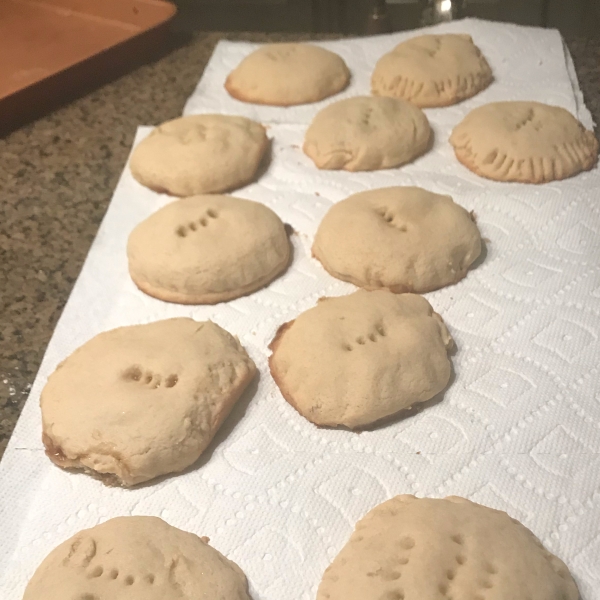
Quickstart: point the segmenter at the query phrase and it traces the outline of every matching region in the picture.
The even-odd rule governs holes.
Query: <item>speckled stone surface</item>
[[[3,452],[25,401],[58,318],[65,304],[107,207],[130,148],[137,125],[154,124],[180,115],[185,101],[197,83],[217,41],[222,38],[273,41],[309,38],[296,35],[203,33],[195,35],[191,40],[159,61],[142,67],[128,75],[15,132],[0,143],[0,457]],[[569,42],[585,97],[596,121],[600,121],[600,40],[575,39]]]

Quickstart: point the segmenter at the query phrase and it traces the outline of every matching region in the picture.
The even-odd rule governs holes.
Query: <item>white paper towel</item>
[[[450,130],[471,108],[493,100],[519,98],[558,103],[591,124],[560,37],[556,32],[467,20],[439,28],[471,33],[490,61],[497,80],[487,91],[457,106],[427,111],[436,135],[434,150],[408,167],[372,173],[318,172],[300,149],[305,128],[320,105],[284,109],[252,106],[228,98],[221,87],[228,70],[255,46],[221,42],[187,108],[186,112],[232,112],[268,121],[274,145],[272,164],[260,181],[237,192],[239,196],[264,202],[294,227],[295,260],[287,273],[268,287],[248,297],[218,306],[190,307],[163,303],[139,292],[128,277],[125,250],[127,235],[137,223],[171,200],[139,186],[125,169],[99,232],[49,346],[32,391],[0,467],[0,596],[7,600],[20,600],[27,580],[49,550],[80,529],[121,514],[157,514],[177,526],[210,537],[213,545],[238,563],[248,575],[254,600],[313,600],[322,572],[346,541],[356,520],[377,503],[399,493],[439,496],[455,494],[507,511],[529,527],[572,568],[585,600],[600,600],[600,387],[598,383],[600,316],[600,248],[599,169],[543,186],[495,183],[474,176],[457,162],[447,141]],[[317,429],[297,414],[282,398],[267,371],[267,346],[278,326],[314,304],[319,296],[348,294],[354,287],[331,278],[309,254],[313,235],[328,207],[351,193],[391,185],[419,185],[436,192],[450,193],[458,203],[476,212],[483,236],[488,239],[486,258],[460,284],[426,295],[437,311],[443,315],[458,345],[454,359],[456,378],[443,401],[406,420],[363,434]],[[239,404],[196,469],[134,490],[109,489],[89,477],[60,471],[44,455],[40,439],[39,392],[58,362],[93,335],[112,327],[183,315],[213,320],[238,336],[260,368],[259,384]],[[409,34],[322,44],[343,55],[355,77],[346,95],[368,92],[369,72],[378,57]],[[149,131],[141,127],[137,141]]]

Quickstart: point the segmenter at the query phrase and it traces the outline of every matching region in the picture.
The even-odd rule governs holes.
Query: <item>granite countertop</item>
[[[297,35],[200,33],[159,61],[143,67],[0,140],[0,189],[2,193],[0,217],[0,453],[1,457],[30,389],[56,323],[65,304],[107,207],[131,146],[137,125],[155,124],[180,115],[185,101],[197,83],[217,41],[222,38],[267,41],[309,38]],[[568,40],[585,98],[596,122],[600,122],[600,42],[599,38]]]

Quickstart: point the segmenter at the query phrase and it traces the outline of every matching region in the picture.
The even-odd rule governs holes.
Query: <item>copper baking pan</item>
[[[0,0],[0,135],[46,112],[158,55],[166,46],[169,22],[176,13],[175,5],[161,0]]]

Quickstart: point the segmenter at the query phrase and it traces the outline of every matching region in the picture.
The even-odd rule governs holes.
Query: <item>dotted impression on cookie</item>
[[[481,236],[472,214],[449,197],[435,194],[421,188],[397,186],[370,190],[353,195],[335,204],[328,210],[316,232],[312,249],[313,255],[332,276],[368,289],[388,289],[396,293],[413,292],[429,292],[457,282],[465,276],[469,268],[481,253]]]
[[[452,583],[456,576],[458,568],[466,563],[467,560],[462,548],[465,544],[465,539],[463,535],[459,533],[450,536],[451,541],[458,546],[457,552],[454,557],[457,564],[457,569],[450,568],[446,572],[446,577],[447,581],[442,581],[438,587],[440,593],[448,597],[452,597],[450,592]],[[497,568],[490,563],[484,562],[482,568],[487,577],[498,574]],[[495,586],[491,578],[484,577],[478,581],[478,585],[484,589],[490,589]],[[476,594],[473,600],[485,600],[482,595]]]
[[[416,547],[417,541],[412,536],[403,536],[397,542],[397,553],[384,564],[375,570],[369,571],[365,574],[370,578],[377,578],[383,581],[388,582],[400,580],[402,576],[402,568],[410,563],[410,551]],[[465,538],[460,532],[450,536],[450,541],[456,546],[456,552],[454,556],[456,567],[446,570],[444,580],[439,583],[438,588],[439,592],[448,599],[452,598],[451,589],[452,583],[456,576],[459,568],[467,563],[465,542]],[[482,566],[486,576],[478,581],[478,585],[486,590],[494,587],[493,576],[498,574],[498,570],[492,563],[486,562]],[[399,586],[387,591],[378,600],[405,600],[405,590]],[[350,544],[360,544],[365,538],[361,535],[355,535],[350,539]],[[473,600],[485,600],[483,595],[478,594],[473,597]],[[397,511],[389,511],[390,516],[395,516]],[[330,598],[330,593],[324,593],[323,598]],[[329,573],[331,566],[324,572]],[[333,582],[335,576],[330,578]]]
[[[455,496],[442,499],[421,498],[405,495],[392,499],[376,507],[356,524],[356,529],[348,542],[324,573],[317,595],[317,600],[343,600],[349,598],[360,598],[364,600],[464,600],[489,600],[493,597],[527,600],[575,600],[580,597],[576,585],[564,563],[545,549],[535,535],[515,519],[504,513]]]
[[[178,382],[179,378],[177,374],[171,374],[165,377],[160,374],[147,370],[143,370],[142,366],[134,365],[127,369],[123,374],[123,379],[127,381],[138,382],[152,389],[156,389],[163,385],[167,388],[173,388]]]
[[[530,108],[526,117],[516,124],[515,130],[519,130],[531,122],[533,128],[537,131],[540,131],[544,123],[540,120],[534,120],[536,115],[534,108]]]
[[[376,209],[375,211],[386,223],[401,232],[408,232],[408,227],[406,223],[400,223],[398,219],[400,218],[387,208]]]
[[[355,341],[359,346],[363,346],[367,344],[367,339],[371,342],[377,342],[379,337],[385,337],[386,333],[384,328],[382,324],[375,325],[375,331],[369,333],[367,337],[361,336],[357,337]],[[355,348],[351,344],[347,343],[343,345],[343,349],[347,351],[351,351]]]
[[[190,232],[194,232],[198,230],[198,224],[202,227],[207,227],[209,224],[211,219],[217,219],[218,215],[216,211],[212,209],[208,209],[205,214],[201,218],[196,221],[191,221],[184,225],[179,226],[176,231],[176,234],[181,237],[186,237]]]
[[[82,539],[77,539],[70,548],[69,555],[65,560],[65,564],[74,563],[76,566],[85,568],[87,579],[93,579],[102,578],[108,581],[113,581],[117,584],[125,586],[131,586],[137,583],[151,585],[155,583],[156,577],[154,573],[148,573],[138,576],[131,573],[124,573],[115,565],[96,564],[98,561],[96,557],[96,543],[94,539],[90,537]],[[77,597],[77,600],[100,600],[97,595],[89,593],[85,593]],[[169,572],[177,566],[178,557],[172,559]]]

